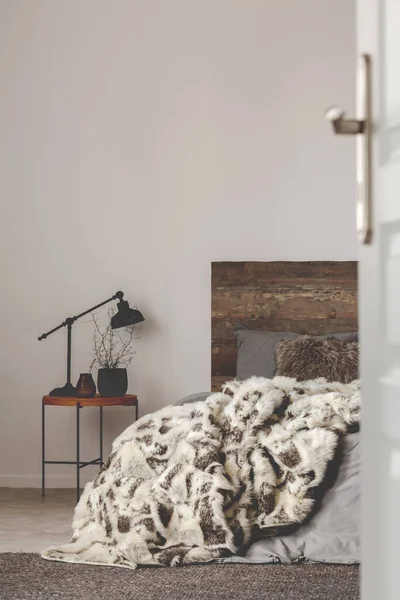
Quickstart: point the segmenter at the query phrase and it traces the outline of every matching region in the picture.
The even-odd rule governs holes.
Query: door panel
[[[373,192],[373,240],[371,245],[360,247],[360,303],[361,374],[363,387],[362,443],[363,447],[362,516],[362,540],[363,554],[362,577],[362,600],[400,600],[400,197],[400,0],[357,0],[357,52],[370,54],[372,65],[373,149],[372,170]]]

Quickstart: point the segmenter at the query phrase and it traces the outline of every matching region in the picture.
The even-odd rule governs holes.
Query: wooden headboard
[[[220,390],[222,383],[235,377],[237,352],[235,330],[241,328],[276,331],[288,331],[313,335],[354,331],[358,330],[357,317],[357,262],[312,261],[314,262],[212,262],[212,391]]]

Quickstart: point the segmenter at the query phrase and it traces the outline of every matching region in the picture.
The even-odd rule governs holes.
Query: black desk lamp
[[[48,332],[41,335],[38,339],[40,341],[47,338],[50,335],[61,328],[66,326],[68,330],[67,341],[67,382],[63,387],[52,390],[49,395],[61,397],[73,397],[77,396],[76,389],[71,383],[71,338],[72,326],[75,321],[85,315],[116,299],[120,300],[117,305],[119,311],[111,318],[111,329],[117,329],[123,327],[127,327],[144,321],[144,318],[140,311],[130,308],[128,302],[123,299],[123,291],[118,291],[115,295],[76,316],[68,318],[62,323]]]

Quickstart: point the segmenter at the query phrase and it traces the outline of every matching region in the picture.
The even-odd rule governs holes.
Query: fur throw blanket
[[[61,547],[48,550],[41,555],[47,559],[71,562],[114,565],[134,568],[138,565],[179,565],[206,561],[238,552],[259,535],[277,535],[283,527],[303,522],[310,514],[329,463],[334,457],[340,436],[346,433],[349,427],[359,422],[360,412],[359,381],[348,384],[329,383],[322,379],[300,383],[285,377],[270,379],[254,377],[243,382],[233,381],[226,385],[222,393],[211,394],[206,401],[180,406],[168,406],[153,414],[142,417],[115,440],[110,457],[94,481],[86,485],[74,514],[72,542]]]

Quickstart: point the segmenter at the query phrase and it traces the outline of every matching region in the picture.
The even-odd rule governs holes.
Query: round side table
[[[42,400],[42,496],[45,496],[45,464],[61,464],[76,465],[77,502],[79,500],[80,494],[80,469],[89,465],[103,465],[103,407],[112,406],[135,406],[135,419],[138,420],[138,399],[136,395],[127,394],[121,397],[104,397],[97,394],[94,398],[44,396]],[[76,408],[76,461],[53,461],[45,459],[45,406],[70,407]],[[100,456],[94,460],[82,462],[80,456],[80,409],[85,407],[100,407],[100,413],[99,429],[100,439]]]

